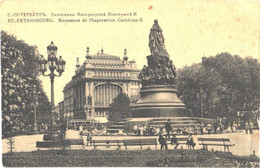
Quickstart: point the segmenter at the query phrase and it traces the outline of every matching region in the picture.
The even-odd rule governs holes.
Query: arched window
[[[112,102],[115,97],[121,92],[122,92],[122,88],[118,85],[114,84],[100,84],[102,85],[97,85],[94,89],[94,99],[95,107],[108,107]]]

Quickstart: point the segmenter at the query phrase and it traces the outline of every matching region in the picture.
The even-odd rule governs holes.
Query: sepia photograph
[[[2,167],[259,167],[260,85],[260,1],[255,0],[120,0],[0,0],[1,44],[1,133],[2,137],[1,146],[2,152],[1,161]]]

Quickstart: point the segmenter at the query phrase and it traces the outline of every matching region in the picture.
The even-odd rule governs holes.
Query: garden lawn
[[[247,166],[254,165],[259,166],[258,159],[257,157],[244,157],[232,155],[231,153],[216,152],[212,152],[203,150],[157,150],[151,150],[146,150],[133,151],[117,150],[110,151],[90,150],[92,151],[84,150],[65,150],[41,151],[25,152],[9,154],[3,154],[2,161],[3,159],[3,166],[10,167],[81,167],[101,167],[99,166],[106,167],[162,167],[184,167],[214,167]]]

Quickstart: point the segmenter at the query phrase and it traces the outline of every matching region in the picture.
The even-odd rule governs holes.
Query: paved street
[[[230,138],[231,142],[235,144],[235,146],[231,147],[230,150],[233,154],[242,156],[245,155],[249,155],[253,153],[253,150],[255,150],[257,155],[260,156],[259,151],[259,130],[254,130],[253,135],[246,135],[244,132],[240,133],[228,133],[224,134],[198,135],[194,135],[194,139],[197,144],[195,148],[196,149],[202,148],[200,147],[196,141],[197,137],[207,137]],[[43,135],[24,135],[22,136],[18,136],[14,138],[15,142],[15,146],[14,151],[19,152],[26,152],[33,151],[37,150],[36,145],[36,141],[42,141],[43,137]],[[117,140],[126,139],[146,138],[150,138],[152,137],[134,136],[94,136],[93,139],[119,139]],[[76,138],[80,138],[78,131],[70,130],[68,130],[67,133],[66,138],[70,138],[71,139]],[[2,147],[3,153],[7,153],[9,151],[7,141],[5,138],[3,141],[2,139]],[[104,147],[98,147],[98,149],[103,150],[113,150],[117,148],[115,147],[110,147],[108,148]],[[213,146],[209,147],[209,151],[210,150],[214,148],[214,150],[219,150],[223,151],[223,147],[212,147]],[[140,150],[140,148],[138,147],[129,147],[128,150],[136,150],[134,149]],[[93,150],[93,147],[86,147],[86,150]],[[173,146],[169,145],[169,149],[173,149]],[[150,149],[155,149],[155,147],[151,145]],[[84,135],[84,140],[85,142],[86,138]],[[185,148],[186,150],[186,146],[182,146]],[[76,148],[79,149],[83,149],[81,148]],[[122,149],[124,150],[124,146]],[[40,149],[43,150],[45,149]]]

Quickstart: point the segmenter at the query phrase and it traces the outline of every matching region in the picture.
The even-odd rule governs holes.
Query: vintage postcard
[[[124,0],[47,0],[43,1],[33,0],[2,0],[0,6],[1,36],[1,63],[2,161],[3,167],[259,167],[260,62],[260,2],[256,0]]]

